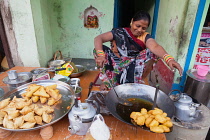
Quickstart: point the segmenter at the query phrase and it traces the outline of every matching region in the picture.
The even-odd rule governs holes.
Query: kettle
[[[72,108],[68,115],[69,120],[70,124],[70,127],[69,125],[68,130],[72,133],[70,134],[84,135],[86,134],[93,120],[94,116],[100,112],[100,108],[96,101],[94,100],[86,100],[86,102],[85,103],[81,103],[80,100],[79,101],[77,97],[75,100],[75,104]],[[96,110],[94,107],[95,105],[97,108]]]
[[[177,90],[173,90],[169,93],[169,97],[174,101],[175,109],[176,109],[175,113],[175,117],[181,121],[184,121],[189,122],[194,120],[198,117],[201,112],[201,110],[196,109],[201,105],[198,103],[193,102],[193,99],[185,93],[181,93],[181,91]],[[175,91],[178,91],[178,93],[174,94],[171,93]]]

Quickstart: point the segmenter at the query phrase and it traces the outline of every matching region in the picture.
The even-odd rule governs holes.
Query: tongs
[[[37,75],[48,72],[53,71],[57,71],[66,70],[66,68],[61,68],[57,69],[53,67],[49,68],[48,68],[41,70],[40,70],[36,73]]]

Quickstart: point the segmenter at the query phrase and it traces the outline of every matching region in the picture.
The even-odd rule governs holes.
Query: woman
[[[142,76],[145,69],[145,64],[150,60],[156,60],[158,57],[163,59],[172,70],[175,68],[179,70],[180,75],[182,75],[182,69],[180,65],[174,60],[174,58],[167,53],[162,46],[159,45],[146,31],[150,23],[150,15],[143,11],[139,11],[133,17],[130,24],[130,28],[115,28],[110,31],[97,36],[94,40],[94,45],[95,47],[94,52],[95,60],[97,65],[102,68],[99,78],[104,82],[103,86],[101,86],[101,90],[110,89],[110,81],[114,87],[120,84],[127,83],[142,83]],[[111,40],[111,49],[108,47],[102,44]]]

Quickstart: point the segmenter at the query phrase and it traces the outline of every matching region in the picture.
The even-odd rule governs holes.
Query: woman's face
[[[149,20],[140,20],[136,21],[132,21],[131,24],[131,30],[132,34],[136,37],[141,35],[145,32],[148,27],[149,22],[147,21]]]

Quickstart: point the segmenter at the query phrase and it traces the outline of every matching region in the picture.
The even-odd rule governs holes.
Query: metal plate
[[[72,78],[78,77],[82,75],[86,70],[86,67],[82,65],[75,65],[78,69],[78,73],[73,73],[69,76]]]
[[[63,118],[70,110],[74,103],[75,94],[71,86],[61,81],[45,80],[39,80],[41,81],[37,81],[25,84],[7,93],[2,97],[1,96],[0,101],[6,98],[12,98],[15,96],[19,98],[20,98],[22,93],[24,93],[27,88],[30,84],[36,84],[40,85],[45,86],[56,84],[57,84],[57,88],[60,92],[60,94],[62,94],[61,102],[53,106],[50,106],[54,108],[53,118],[51,122],[49,123],[43,123],[43,125],[37,125],[36,123],[35,127],[28,129],[9,129],[5,128],[2,126],[0,126],[0,130],[1,129],[12,131],[26,131],[38,129],[51,125],[56,122]]]

